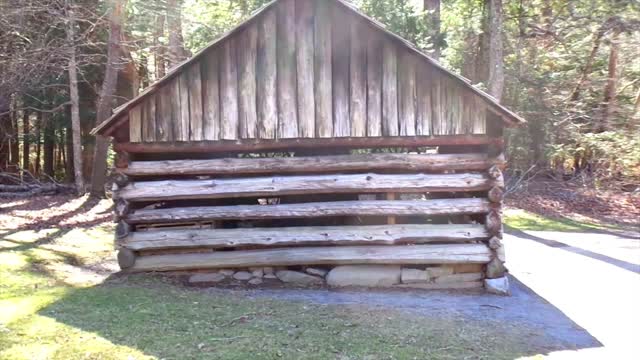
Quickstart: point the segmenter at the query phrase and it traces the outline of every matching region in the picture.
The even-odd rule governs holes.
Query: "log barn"
[[[521,124],[525,121],[463,78],[447,70],[412,45],[342,0],[276,0],[175,68],[135,98],[115,110],[112,116],[93,130],[94,135],[112,137],[116,154],[114,193],[118,258],[121,268],[130,271],[187,271],[212,275],[211,282],[229,277],[313,284],[412,287],[429,289],[452,288],[479,288],[505,280],[501,211],[504,182],[503,128]]]

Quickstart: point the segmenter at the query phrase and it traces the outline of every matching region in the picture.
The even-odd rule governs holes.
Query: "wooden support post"
[[[387,224],[392,225],[396,224],[396,216],[388,216],[387,219]],[[386,200],[396,200],[396,193],[386,193]]]

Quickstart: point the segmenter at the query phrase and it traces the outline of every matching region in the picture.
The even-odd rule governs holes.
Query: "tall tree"
[[[614,30],[610,40],[610,48],[608,64],[608,74],[606,84],[604,90],[603,107],[602,116],[596,128],[597,132],[607,131],[611,125],[609,123],[614,115],[616,108],[616,100],[618,77],[619,44],[619,38],[620,32],[619,28],[614,29]]]
[[[30,171],[30,135],[31,137],[30,130],[30,111],[23,111],[22,122],[23,120],[23,150],[22,154],[23,156],[22,165],[22,169],[27,170],[25,171]]]
[[[97,125],[109,117],[114,104],[114,96],[116,89],[121,60],[120,55],[120,42],[122,27],[124,20],[124,8],[127,0],[111,0],[111,13],[109,19],[110,25],[107,60],[100,98],[97,106],[96,123]],[[109,139],[102,136],[97,136],[96,142],[92,175],[91,194],[100,197],[104,196],[104,187],[106,179],[107,156],[109,145]]]
[[[503,42],[502,37],[503,9],[502,0],[486,0],[487,11],[488,19],[487,18],[489,42],[488,57],[489,73],[487,83],[487,87],[489,92],[496,100],[500,101],[502,97],[504,86],[504,73]]]
[[[443,41],[441,33],[441,4],[440,0],[424,0],[423,7],[426,14],[427,33],[429,37],[430,44],[432,48],[429,55],[436,60],[440,59]]]
[[[73,148],[73,157],[74,177],[76,189],[79,194],[84,194],[84,181],[82,173],[81,129],[80,124],[78,85],[78,73],[76,55],[75,23],[74,12],[72,0],[66,0],[66,32],[68,51],[68,62],[69,90],[71,105],[71,128]]]
[[[167,0],[167,5],[166,9],[169,37],[169,42],[168,46],[169,54],[168,58],[169,68],[172,68],[181,62],[186,58],[186,53],[184,47],[184,43],[182,31],[182,0]]]
[[[161,40],[164,36],[164,32],[166,11],[161,2],[158,7],[160,7],[156,14],[155,26],[153,39],[154,51],[154,60],[156,80],[162,78],[165,74],[165,49],[164,45]]]

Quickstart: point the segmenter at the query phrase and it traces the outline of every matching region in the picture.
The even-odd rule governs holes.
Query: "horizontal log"
[[[155,143],[114,143],[114,151],[125,151],[131,153],[213,153],[239,151],[237,152],[253,152],[283,150],[333,148],[372,148],[399,147],[412,148],[432,146],[457,145],[466,146],[498,144],[502,144],[504,140],[500,137],[492,137],[485,135],[450,135],[446,136],[407,136],[385,137],[360,137],[326,138],[282,139],[252,139],[186,142],[166,143],[161,142]]]
[[[486,154],[476,153],[469,154],[363,154],[308,157],[250,158],[231,158],[199,160],[133,161],[125,171],[128,176],[143,176],[206,175],[226,175],[278,173],[282,174],[299,173],[321,173],[351,171],[402,170],[411,171],[478,170],[486,170],[497,163],[497,159],[489,159]]]
[[[149,250],[197,247],[222,248],[248,246],[334,245],[391,245],[399,243],[426,243],[438,241],[453,241],[458,242],[488,239],[488,234],[483,226],[470,224],[458,225],[421,225],[340,226],[293,227],[275,228],[202,229],[176,230],[160,230],[132,233],[119,245],[133,250]]]
[[[364,174],[330,175],[284,176],[245,178],[201,180],[185,180],[143,181],[131,183],[117,193],[117,197],[130,201],[154,201],[188,199],[210,199],[235,197],[276,196],[304,194],[367,193],[392,192],[443,192],[476,191],[488,190],[494,185],[494,181],[481,174],[466,173],[462,174],[380,174]]]
[[[400,215],[446,215],[477,214],[486,213],[490,210],[489,203],[486,199],[474,198],[461,198],[457,199],[409,200],[386,201],[382,200],[360,201],[326,202],[267,205],[243,205],[200,207],[185,207],[161,209],[140,209],[127,216],[127,222],[133,224],[167,223],[214,220],[234,220],[290,218],[306,218],[336,216],[377,216]]]
[[[143,256],[137,258],[131,269],[135,271],[163,271],[197,269],[266,266],[319,265],[370,264],[442,264],[465,263],[486,263],[490,261],[491,252],[485,244],[447,244],[445,245],[412,245],[390,246],[360,246],[285,248],[241,251],[227,251],[207,253],[179,254]]]

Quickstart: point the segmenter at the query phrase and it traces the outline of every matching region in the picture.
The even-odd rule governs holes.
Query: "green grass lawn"
[[[334,306],[251,298],[229,291],[207,292],[178,285],[168,278],[156,276],[106,277],[112,267],[112,226],[104,226],[91,229],[24,231],[0,231],[0,359],[135,359],[144,358],[179,359],[453,359],[471,358],[508,359],[539,352],[530,343],[528,330],[502,326],[489,320],[480,323],[458,318],[425,317],[403,312],[358,306]]]
[[[567,218],[562,218],[556,219],[545,217],[525,210],[512,208],[510,209],[505,209],[503,220],[506,226],[520,230],[541,231],[578,232],[600,230],[626,230],[620,226],[599,224],[583,222]]]

